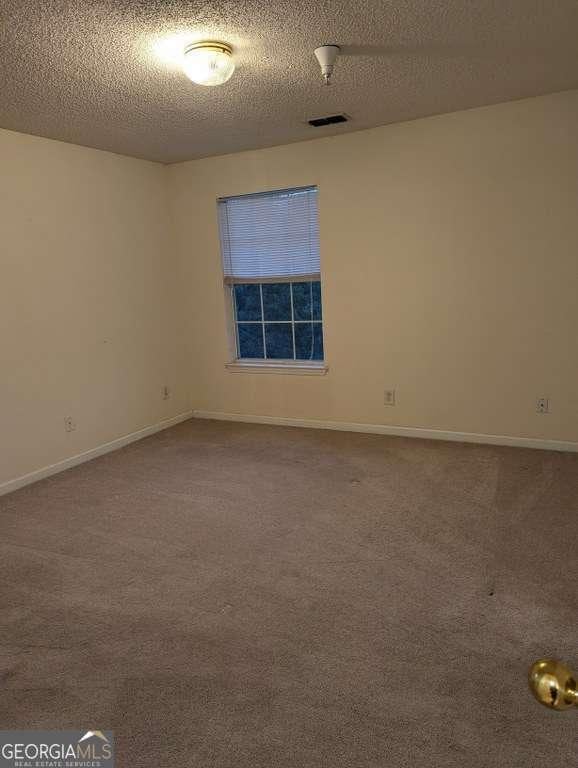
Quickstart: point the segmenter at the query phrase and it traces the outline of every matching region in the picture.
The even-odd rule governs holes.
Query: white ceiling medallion
[[[218,86],[229,80],[235,69],[231,46],[225,43],[212,41],[192,43],[186,47],[184,53],[183,69],[186,75],[195,83],[205,86]]]

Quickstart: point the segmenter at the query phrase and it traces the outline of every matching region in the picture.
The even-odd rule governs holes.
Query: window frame
[[[320,272],[310,274],[258,277],[252,278],[226,277],[224,273],[223,255],[221,250],[221,258],[226,311],[225,311],[229,352],[229,359],[225,364],[226,369],[235,372],[312,375],[325,375],[328,370],[326,358],[324,311],[319,320],[295,320],[293,289],[292,283],[301,283],[320,282],[321,306],[324,307],[323,296],[323,280]],[[243,358],[239,356],[240,352],[238,329],[238,323],[261,325],[265,334],[265,324],[291,324],[293,339],[293,358]],[[286,283],[290,284],[291,306],[291,320],[265,320],[264,312],[262,284]],[[304,360],[296,358],[295,324],[319,323],[323,337],[323,360]],[[253,321],[238,321],[235,293],[235,285],[256,284],[260,286],[261,306],[261,319]],[[283,193],[287,189],[265,191],[263,194]],[[267,352],[265,335],[263,335],[263,354]],[[225,198],[218,198],[218,203]]]

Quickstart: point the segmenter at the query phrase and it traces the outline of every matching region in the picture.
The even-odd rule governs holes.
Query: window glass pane
[[[238,284],[234,286],[234,292],[236,305],[237,321],[261,321],[261,305],[260,284]]]
[[[291,304],[290,283],[265,283],[262,285],[263,295],[263,303],[264,317],[265,321],[269,320],[282,321],[291,321]]]
[[[263,341],[263,332],[261,323],[237,323],[239,347],[238,353],[240,358],[264,358]]]
[[[294,315],[295,320],[322,320],[321,303],[321,292],[319,280],[313,282],[301,282],[293,283],[293,293]]]
[[[295,323],[295,339],[296,359],[301,360],[323,360],[323,343],[322,324],[318,322],[311,323]]]
[[[292,323],[265,323],[265,331],[267,354],[267,358],[276,359],[293,359],[293,344]]]
[[[312,320],[311,309],[311,283],[307,282],[292,283],[293,296],[294,316],[294,320]]]
[[[320,281],[316,281],[311,283],[312,289],[313,319],[314,320],[322,320],[321,290],[321,285]]]

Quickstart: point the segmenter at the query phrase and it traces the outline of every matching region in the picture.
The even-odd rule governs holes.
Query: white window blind
[[[224,198],[218,200],[219,222],[224,272],[226,282],[260,282],[278,278],[318,278],[320,271],[317,187],[302,188]]]

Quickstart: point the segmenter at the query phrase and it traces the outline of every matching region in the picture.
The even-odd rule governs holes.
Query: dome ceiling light
[[[221,85],[228,81],[234,72],[235,64],[233,59],[231,46],[225,43],[212,41],[192,43],[186,47],[184,53],[183,69],[186,75],[195,83],[205,86],[214,86]]]

